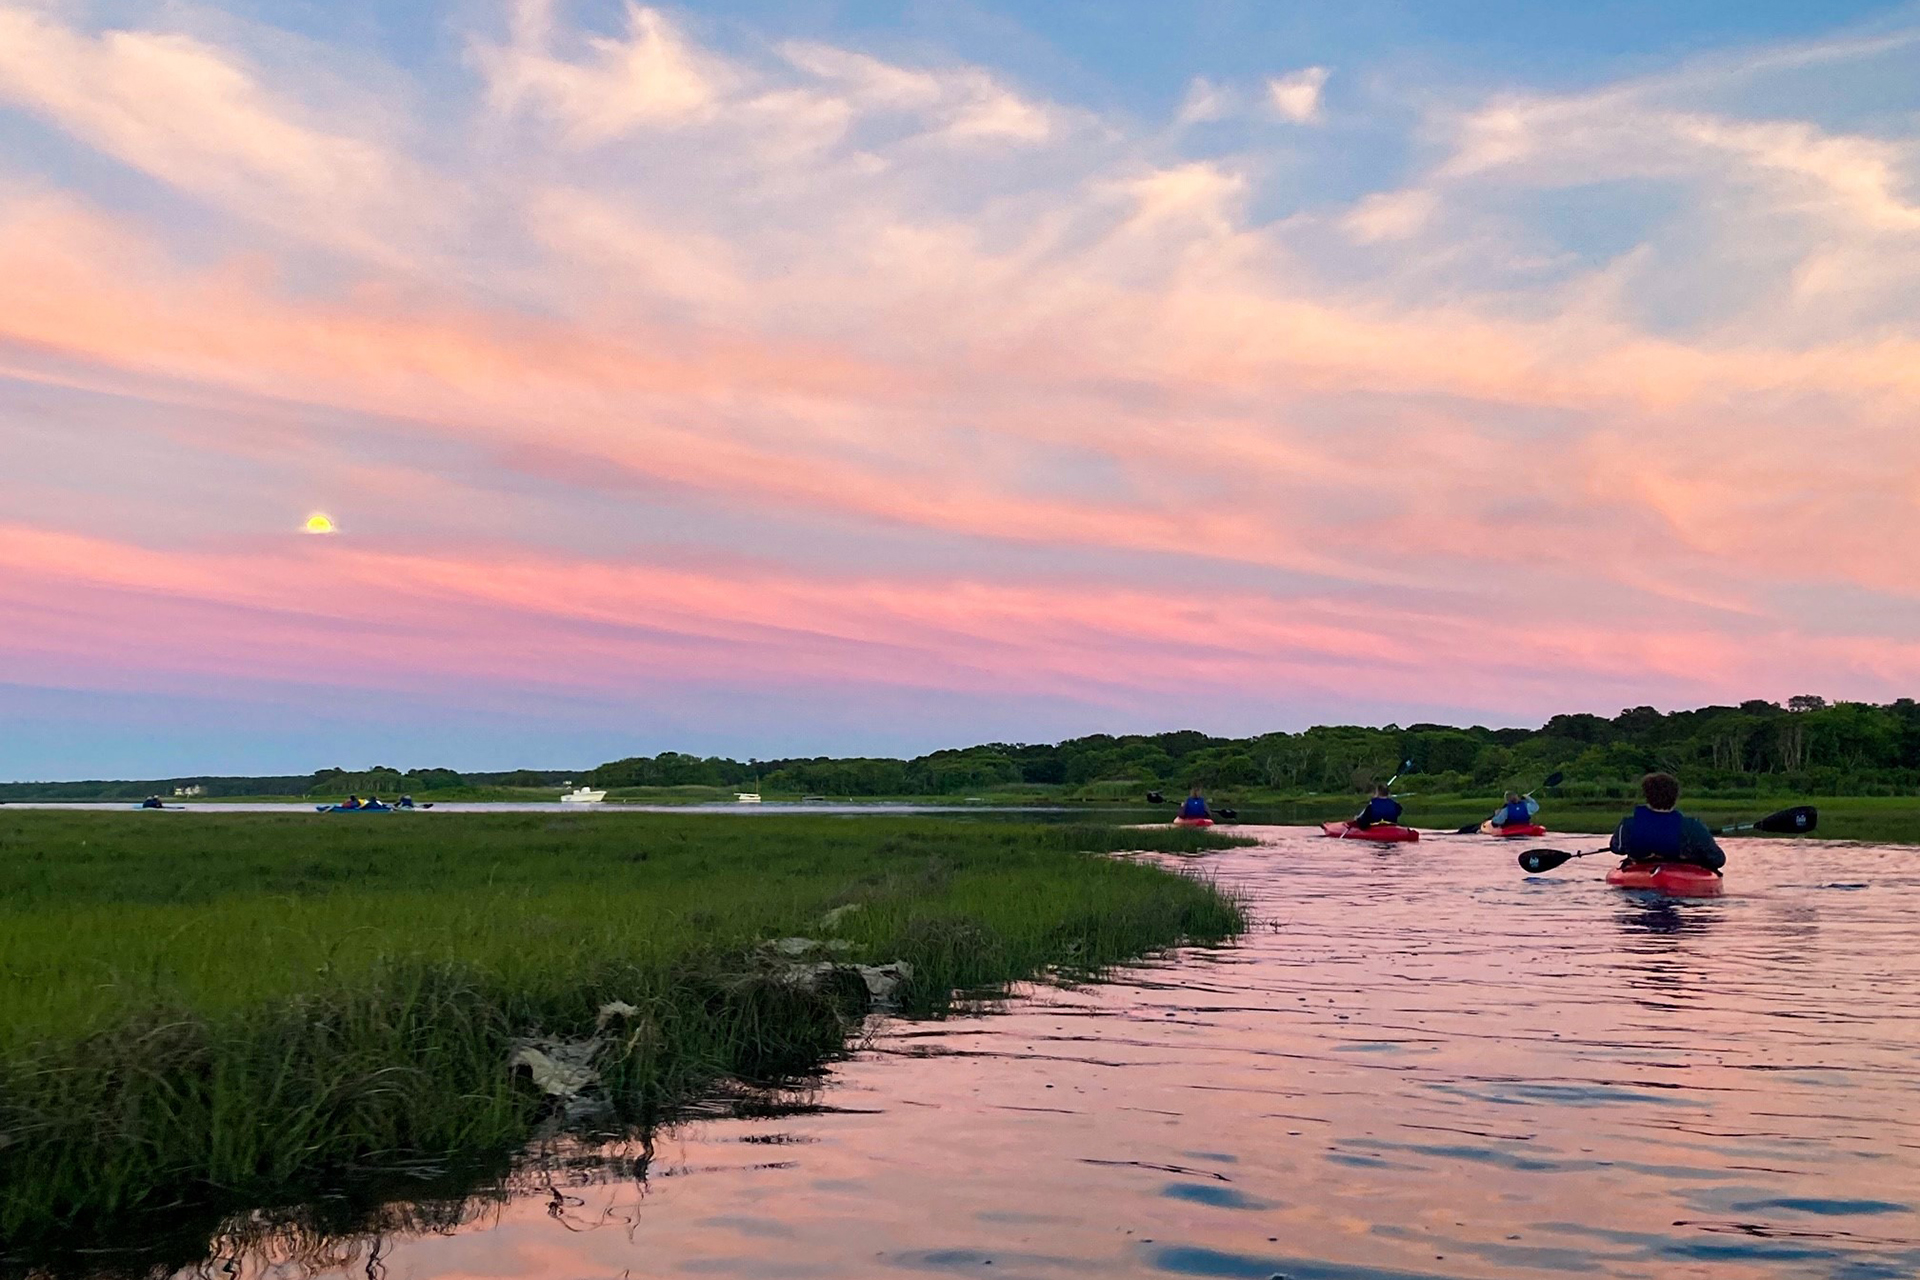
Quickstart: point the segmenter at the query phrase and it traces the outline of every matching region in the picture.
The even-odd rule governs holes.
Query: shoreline
[[[1086,826],[783,817],[724,830],[674,815],[640,823],[557,824],[545,815],[451,815],[446,823],[364,825],[221,815],[183,827],[126,815],[0,811],[5,930],[0,931],[0,1133],[0,1238],[45,1250],[135,1237],[160,1204],[212,1231],[227,1214],[298,1200],[371,1167],[486,1159],[521,1147],[570,1106],[522,1055],[588,1044],[597,1125],[642,1128],[730,1080],[764,1086],[804,1079],[842,1051],[874,1002],[857,966],[894,966],[889,1002],[905,1016],[938,1016],[960,992],[994,988],[1060,967],[1085,976],[1185,941],[1222,942],[1247,927],[1239,904],[1205,881],[1106,852],[1207,850],[1241,843],[1213,833]],[[830,956],[822,981],[794,977]]]

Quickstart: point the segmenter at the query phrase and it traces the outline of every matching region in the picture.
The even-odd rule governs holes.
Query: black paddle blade
[[[1463,826],[1457,829],[1456,834],[1464,835],[1477,833],[1480,829],[1482,823],[1474,822]]]
[[[1812,831],[1817,827],[1818,813],[1814,806],[1800,806],[1773,813],[1753,824],[1756,830],[1777,834],[1804,834]]]
[[[1517,860],[1522,869],[1532,874],[1536,874],[1552,870],[1564,864],[1576,855],[1567,851],[1547,849],[1533,849],[1520,854]]]
[[[1236,809],[1225,807],[1220,807],[1214,811],[1223,819],[1231,821],[1237,819],[1238,815]]]
[[[1548,776],[1543,783],[1541,790],[1549,789],[1559,785],[1564,779],[1564,773],[1556,771]]]
[[[1146,796],[1147,802],[1151,804],[1158,804],[1165,803],[1165,797],[1160,791],[1149,791]]]

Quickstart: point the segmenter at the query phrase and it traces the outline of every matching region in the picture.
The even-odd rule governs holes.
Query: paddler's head
[[[1647,773],[1641,781],[1641,787],[1648,807],[1656,811],[1671,811],[1676,807],[1680,792],[1680,784],[1673,775],[1661,772]]]
[[[1196,783],[1190,786],[1190,796],[1199,797],[1202,793],[1202,789],[1200,785]]]
[[[1379,783],[1374,786],[1372,794],[1377,798],[1385,798],[1390,796],[1390,790],[1387,784],[1383,783]]]
[[[1506,803],[1511,804],[1518,803],[1521,799],[1520,794],[1512,791],[1508,791],[1505,796]]]

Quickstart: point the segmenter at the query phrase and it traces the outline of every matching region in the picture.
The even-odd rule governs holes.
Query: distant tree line
[[[768,793],[836,796],[957,795],[1036,784],[1098,790],[1199,785],[1213,789],[1264,790],[1297,794],[1358,791],[1401,771],[1401,788],[1441,792],[1529,790],[1554,770],[1565,774],[1562,795],[1627,796],[1640,775],[1655,769],[1679,773],[1693,791],[1772,791],[1811,794],[1895,794],[1920,790],[1920,705],[1910,698],[1879,705],[1801,695],[1780,703],[1757,701],[1666,713],[1642,705],[1611,716],[1559,714],[1537,729],[1439,725],[1329,726],[1243,738],[1218,737],[1191,730],[1139,735],[1092,735],[1052,744],[990,743],[911,758],[822,758],[742,761],[669,752],[608,762],[590,774],[595,787],[758,785]]]
[[[204,798],[224,797],[240,799],[252,796],[297,795],[304,791],[310,779],[305,775],[257,776],[221,776],[197,775],[164,779],[124,780],[83,780],[56,782],[24,782],[0,783],[0,800],[71,801],[75,802],[117,800],[137,801],[154,794],[171,797],[176,789],[200,787]]]
[[[310,795],[411,793],[469,787],[548,788],[560,785],[576,776],[575,771],[521,769],[508,771],[463,774],[447,768],[415,768],[403,772],[393,767],[376,765],[364,770],[350,771],[338,768],[321,769],[313,774],[305,790]]]
[[[527,769],[463,774],[443,767],[401,770],[378,764],[365,770],[323,769],[308,775],[249,776],[186,776],[161,779],[0,783],[0,800],[75,801],[139,800],[155,793],[164,797],[196,787],[195,798],[244,800],[250,797],[274,796],[412,793],[467,787],[549,788],[586,775],[584,771]]]
[[[1642,705],[1610,718],[1587,714],[1557,715],[1537,729],[1439,725],[1329,726],[1243,738],[1216,737],[1192,730],[1140,735],[1090,735],[1053,744],[990,743],[903,759],[818,757],[743,761],[671,752],[612,761],[590,771],[526,770],[463,774],[447,768],[325,769],[303,776],[0,784],[0,799],[128,800],[198,784],[209,798],[275,794],[420,793],[463,787],[555,787],[570,780],[605,787],[758,787],[769,794],[853,797],[916,795],[962,796],[1004,789],[1050,787],[1091,795],[1133,795],[1146,788],[1184,788],[1190,781],[1215,790],[1302,794],[1352,792],[1403,771],[1399,788],[1432,794],[1530,789],[1554,770],[1566,774],[1561,795],[1628,796],[1640,774],[1657,768],[1681,774],[1691,793],[1755,792],[1840,796],[1920,792],[1920,705],[1907,697],[1882,706],[1802,695],[1780,703],[1758,701],[1666,713]]]

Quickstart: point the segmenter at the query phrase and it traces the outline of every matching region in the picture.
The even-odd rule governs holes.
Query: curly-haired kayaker
[[[1718,870],[1725,865],[1726,856],[1704,824],[1679,812],[1677,805],[1681,786],[1675,777],[1666,773],[1647,773],[1640,782],[1645,801],[1617,827],[1610,843],[1611,849],[1624,857],[1623,865],[1662,863],[1681,863]]]

